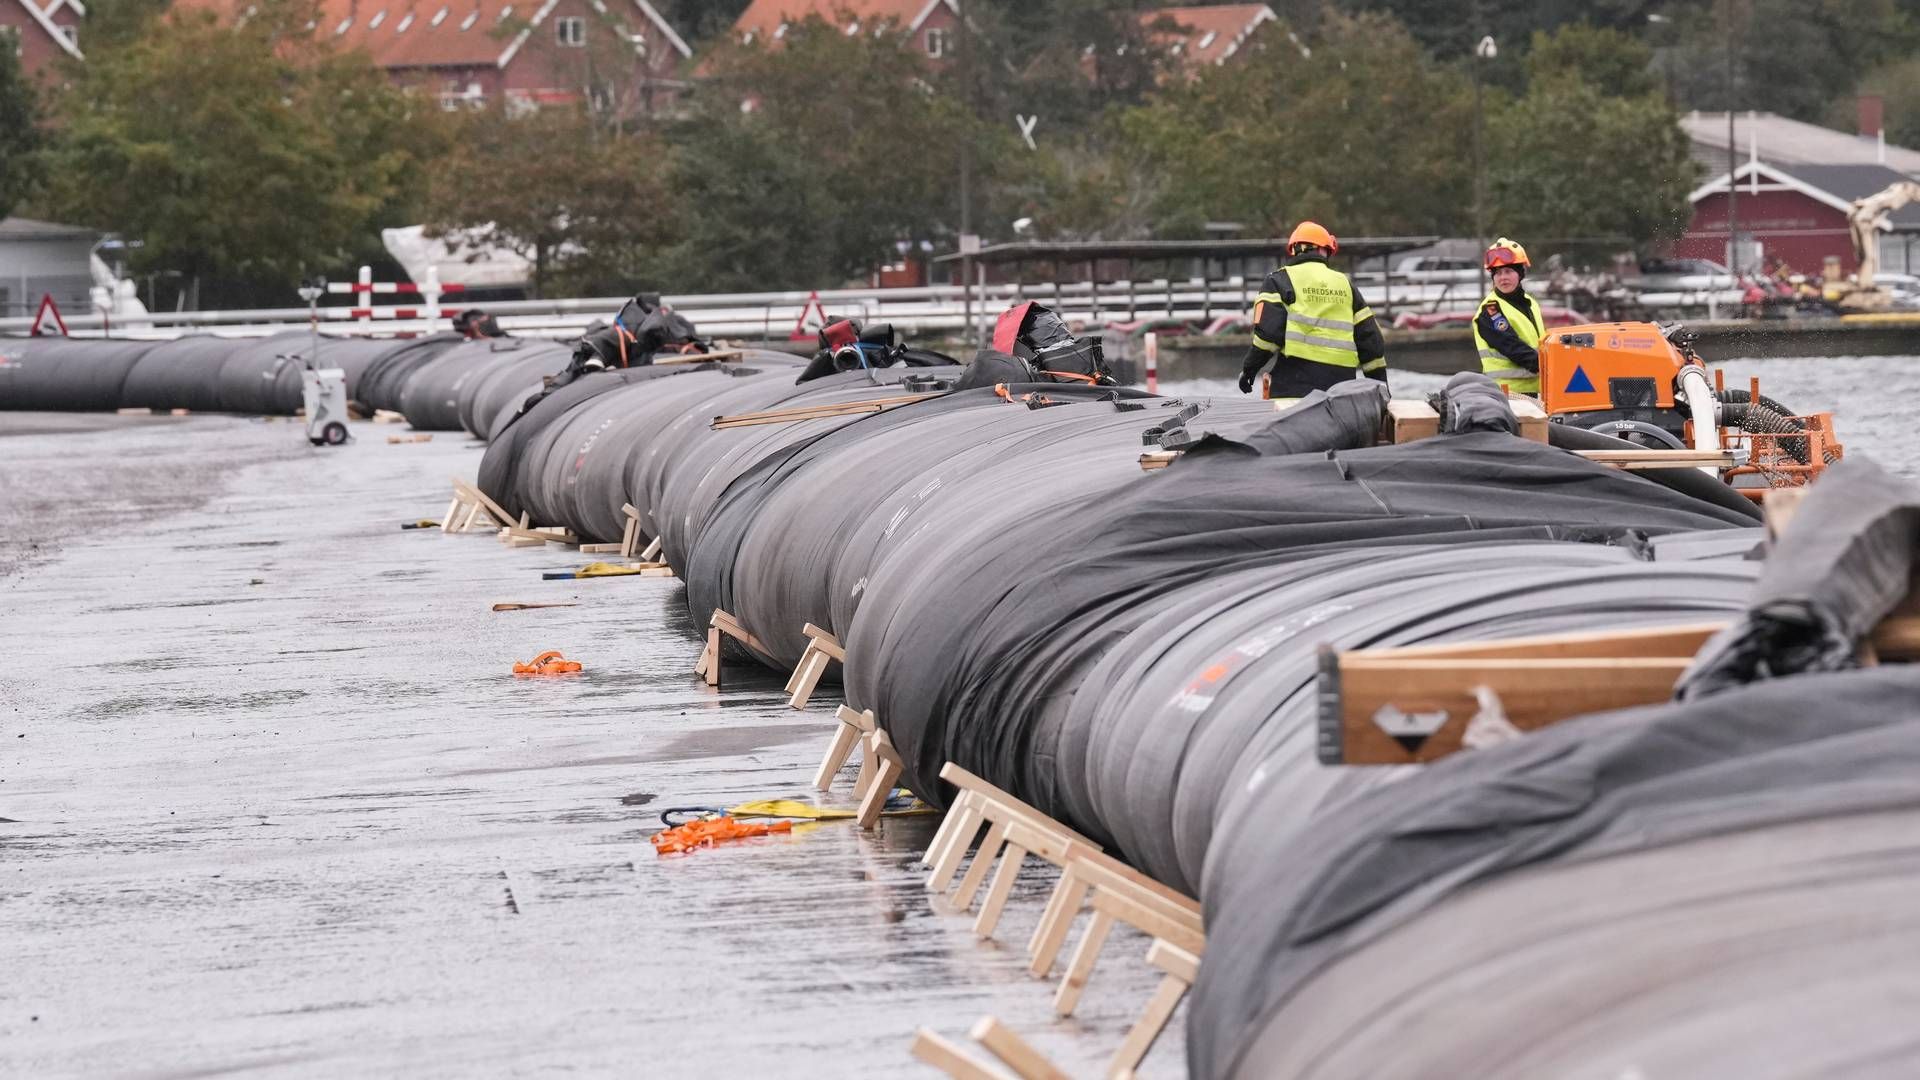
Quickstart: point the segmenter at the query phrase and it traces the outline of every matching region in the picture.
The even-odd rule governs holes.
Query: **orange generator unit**
[[[1542,406],[1552,422],[1584,428],[1654,449],[1721,449],[1731,453],[1733,464],[1721,472],[1729,483],[1758,499],[1767,489],[1805,484],[1844,453],[1833,434],[1830,414],[1801,415],[1760,393],[1757,378],[1745,389],[1728,389],[1722,372],[1708,369],[1694,349],[1691,334],[1642,321],[1564,326],[1547,332],[1539,346]]]

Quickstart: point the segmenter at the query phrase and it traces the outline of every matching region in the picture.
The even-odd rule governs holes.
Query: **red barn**
[[[1795,271],[1817,275],[1828,257],[1838,257],[1846,274],[1858,269],[1847,218],[1853,202],[1910,178],[1884,165],[1776,165],[1751,161],[1737,167],[1734,197],[1728,195],[1728,176],[1721,174],[1695,190],[1690,197],[1695,212],[1688,231],[1675,248],[1675,255],[1728,263],[1728,212],[1732,208],[1740,234],[1758,249],[1761,260],[1782,259]],[[1885,272],[1912,273],[1920,263],[1920,204],[1913,204],[1890,214],[1879,235],[1880,269]],[[1744,270],[1757,268],[1751,246],[1742,261]]]

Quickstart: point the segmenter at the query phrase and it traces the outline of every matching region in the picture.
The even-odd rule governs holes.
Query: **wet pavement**
[[[357,443],[335,451],[309,449],[296,425],[223,418],[0,418],[0,804],[0,1076],[406,1075],[414,1077],[572,1074],[667,1077],[931,1075],[906,1053],[917,1025],[959,1036],[982,1014],[996,1014],[1077,1075],[1095,1075],[1157,983],[1137,936],[1112,940],[1074,1021],[1051,1022],[1052,985],[1028,978],[1021,953],[1053,875],[1030,864],[994,945],[974,941],[970,919],[933,911],[916,861],[935,824],[928,818],[890,819],[871,837],[842,822],[677,858],[657,858],[647,841],[662,808],[804,794],[832,725],[829,692],[805,714],[787,709],[771,672],[710,692],[689,673],[698,649],[678,583],[658,579],[540,580],[591,558],[558,549],[506,550],[489,537],[397,528],[443,511],[451,475],[472,476],[481,448],[453,432],[422,444],[386,445],[391,427],[356,423]],[[516,681],[509,666],[553,647],[587,666],[577,678]],[[1145,1076],[1183,1073],[1182,1014],[1147,1061]],[[578,607],[491,613],[496,601],[577,603]]]

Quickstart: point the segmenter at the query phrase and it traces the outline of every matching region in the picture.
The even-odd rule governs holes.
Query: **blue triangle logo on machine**
[[[1577,365],[1564,391],[1566,393],[1591,393],[1597,389],[1582,367]]]

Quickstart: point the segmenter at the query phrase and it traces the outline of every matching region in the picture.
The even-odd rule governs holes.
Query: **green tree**
[[[1675,6],[1677,39],[1667,64],[1676,97],[1684,108],[1770,111],[1809,121],[1821,120],[1833,99],[1850,94],[1864,72],[1912,51],[1916,44],[1916,28],[1895,0],[1715,0]]]
[[[428,202],[428,221],[437,228],[470,230],[484,243],[517,252],[532,262],[534,295],[629,292],[651,283],[658,248],[672,241],[681,213],[666,185],[666,153],[659,140],[645,135],[624,134],[600,122],[584,108],[553,108],[526,114],[497,103],[493,108],[464,116],[458,123],[455,148],[436,171]]]
[[[1615,97],[1641,97],[1660,91],[1660,81],[1652,70],[1653,50],[1649,45],[1620,31],[1578,23],[1567,25],[1552,33],[1537,32],[1533,35],[1525,62],[1530,85],[1570,78],[1581,80]]]
[[[724,48],[713,57],[714,77],[697,87],[686,121],[672,132],[681,184],[702,189],[689,206],[709,236],[753,234],[770,204],[800,215],[788,224],[810,249],[804,257],[760,262],[753,288],[805,287],[865,276],[876,264],[896,258],[896,243],[928,241],[950,246],[959,220],[958,177],[963,143],[973,146],[976,195],[1007,188],[1006,175],[1019,161],[1015,130],[981,121],[928,65],[925,56],[899,33],[846,33],[818,18],[792,24],[775,49],[758,42]],[[737,278],[738,267],[717,253],[705,264],[701,245],[682,245],[675,266],[701,287]]]
[[[38,178],[40,169],[39,153],[44,137],[41,128],[41,111],[37,91],[26,78],[17,57],[4,38],[0,36],[0,218],[5,218],[26,195]]]
[[[1910,147],[1920,146],[1920,56],[1910,56],[1872,69],[1857,86],[1858,93],[1879,94],[1884,100],[1884,126],[1887,142]],[[1857,123],[1857,101],[1854,96],[1838,97],[1831,102],[1823,119],[1827,126],[1846,131],[1855,130]]]
[[[1195,236],[1209,219],[1240,222],[1256,232],[1283,235],[1299,218],[1315,217],[1339,234],[1401,234],[1449,231],[1469,203],[1470,179],[1460,133],[1471,129],[1471,93],[1458,71],[1434,63],[1401,25],[1384,15],[1326,16],[1303,56],[1280,34],[1267,35],[1273,60],[1214,67],[1189,83],[1169,87],[1151,104],[1131,111],[1121,120],[1131,152],[1159,171],[1167,183],[1156,208],[1157,232],[1174,236]]]
[[[378,252],[378,227],[407,221],[423,185],[423,162],[434,153],[437,109],[394,88],[363,54],[336,52],[309,28],[314,8],[281,0],[264,0],[234,24],[221,24],[207,12],[180,12],[144,22],[144,32],[91,45],[87,62],[70,69],[70,84],[56,101],[60,135],[49,151],[45,202],[50,213],[140,240],[133,269],[172,269],[187,275],[189,303],[197,305],[202,279],[234,280],[281,288],[314,269],[339,266]]]

